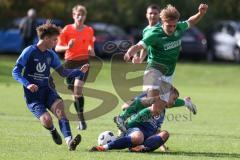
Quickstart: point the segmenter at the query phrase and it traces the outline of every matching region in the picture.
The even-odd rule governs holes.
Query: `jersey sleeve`
[[[30,46],[26,48],[25,48],[20,55],[16,62],[16,64],[19,64],[25,67],[26,64],[28,60],[32,50],[32,47]]]
[[[183,32],[187,30],[187,28],[188,30],[190,26],[188,21],[181,21],[183,22],[178,22],[177,25],[178,28]]]
[[[57,45],[64,46],[68,45],[67,36],[67,26],[63,28],[59,36],[58,35],[58,40]]]
[[[19,57],[16,62],[16,64],[13,69],[12,74],[13,78],[16,80],[25,87],[26,87],[30,84],[29,81],[22,76],[22,71],[25,67],[30,56],[31,52],[31,46],[30,46],[23,50],[23,51]]]
[[[143,38],[139,43],[141,45],[145,48],[146,48],[151,45],[153,45],[156,41],[157,36],[156,31],[155,29],[151,29],[146,31],[145,32]]]

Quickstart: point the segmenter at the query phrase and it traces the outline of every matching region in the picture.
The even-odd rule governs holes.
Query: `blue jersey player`
[[[112,142],[106,144],[102,146],[96,146],[92,147],[91,151],[104,151],[108,150],[117,149],[132,148],[129,150],[139,152],[148,152],[156,150],[158,148],[164,144],[167,140],[169,136],[168,132],[166,131],[159,131],[164,120],[165,113],[165,109],[161,114],[157,116],[148,117],[147,116],[145,121],[141,120],[142,121],[135,121],[134,125],[131,125],[131,127],[128,127],[127,130],[123,136]],[[139,96],[141,97],[136,98],[133,102],[128,108],[131,108],[132,112],[137,113],[147,106],[151,106],[156,100],[159,100],[159,97],[151,97],[147,98],[143,97]],[[177,90],[173,87],[172,87],[169,101],[174,102],[179,96],[179,94]],[[129,118],[133,118],[134,120],[135,116],[136,115],[132,115],[134,116]]]
[[[50,111],[58,118],[60,130],[64,137],[70,151],[75,150],[77,146],[80,142],[81,138],[80,134],[73,138],[71,132],[69,121],[66,116],[64,110],[64,104],[61,98],[54,89],[50,87],[48,83],[50,74],[50,68],[54,69],[63,77],[78,77],[76,76],[83,77],[85,72],[88,70],[89,65],[87,64],[80,69],[71,70],[69,69],[64,69],[61,65],[60,60],[56,54],[52,49],[56,45],[58,36],[60,32],[58,27],[51,23],[47,23],[38,27],[37,30],[39,41],[36,45],[32,45],[24,49],[19,57],[16,62],[16,64],[12,72],[13,78],[23,85],[25,99],[29,110],[33,113],[34,116],[38,118],[43,126],[48,130],[49,130],[55,143],[59,145],[62,144],[62,140],[56,129],[53,124],[52,118],[48,111]]]

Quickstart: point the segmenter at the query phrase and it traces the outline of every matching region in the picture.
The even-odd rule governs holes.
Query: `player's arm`
[[[27,88],[27,86],[31,83],[29,81],[22,76],[22,71],[24,67],[25,66],[20,65],[22,64],[17,63],[14,67],[12,73],[13,78],[23,85],[23,86]]]
[[[132,63],[142,63],[146,57],[147,53],[147,49],[142,49],[140,52],[140,53],[139,57],[136,53],[132,60]]]
[[[28,47],[24,49],[17,60],[15,65],[12,71],[12,74],[13,78],[25,87],[28,88],[26,87],[30,85],[30,83],[27,79],[23,77],[22,72],[26,65],[29,59],[29,57],[32,51],[32,47]]]
[[[139,44],[134,45],[129,48],[127,52],[124,56],[124,60],[127,61],[129,61],[131,58],[132,57],[137,53],[143,49],[144,49],[144,45],[141,43],[137,43]]]
[[[196,14],[192,16],[187,20],[190,26],[191,27],[198,23],[206,13],[208,8],[208,5],[206,4],[200,4],[198,9],[198,13],[196,13]]]
[[[89,49],[89,55],[91,56],[95,56],[95,52],[93,47],[91,46],[87,49]]]
[[[60,76],[65,77],[82,77],[82,79],[89,68],[89,64],[87,64],[83,65],[80,69],[67,69],[62,66],[59,66],[59,67],[55,69],[58,73]]]
[[[55,48],[55,51],[58,52],[64,52],[69,49],[73,47],[75,41],[73,40],[75,39],[71,39],[68,43],[67,45],[63,45],[57,44]]]

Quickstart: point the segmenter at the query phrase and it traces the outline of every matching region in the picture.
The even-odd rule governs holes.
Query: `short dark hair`
[[[160,14],[161,9],[160,8],[157,4],[151,4],[146,8],[149,9],[149,8],[158,10]]]
[[[54,24],[53,24],[49,21],[48,21],[44,24],[43,24],[38,27],[37,27],[36,31],[37,29],[37,34],[39,39],[42,39],[46,36],[50,36],[59,35],[60,33],[60,28],[58,27]]]

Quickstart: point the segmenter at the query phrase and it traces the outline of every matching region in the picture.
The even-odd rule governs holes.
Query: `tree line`
[[[30,8],[34,8],[37,9],[38,17],[51,18],[58,18],[63,20],[65,24],[72,22],[71,13],[72,7],[76,4],[81,4],[86,6],[88,11],[87,20],[86,22],[104,22],[116,24],[126,29],[131,28],[143,28],[147,23],[145,16],[146,7],[150,4],[158,4],[162,8],[166,6],[166,4],[172,4],[178,9],[181,14],[181,19],[186,19],[190,16],[197,12],[198,5],[201,3],[206,3],[210,6],[207,14],[199,25],[201,29],[206,31],[209,27],[219,20],[225,19],[238,20],[240,19],[240,1],[236,0],[179,0],[66,0],[0,0],[0,26],[4,26],[8,22],[15,18],[21,17],[26,15],[27,10]]]

